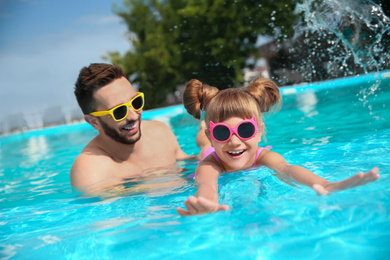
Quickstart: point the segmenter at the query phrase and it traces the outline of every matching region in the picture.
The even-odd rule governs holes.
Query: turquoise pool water
[[[380,73],[283,89],[283,108],[275,114],[266,115],[267,143],[280,153],[291,163],[301,165],[332,181],[341,180],[376,166],[380,169],[381,177],[376,183],[323,197],[316,196],[314,191],[305,187],[293,187],[278,180],[267,169],[259,168],[224,175],[220,180],[221,202],[231,206],[231,211],[184,219],[176,214],[175,208],[183,205],[184,199],[196,192],[192,180],[185,177],[194,171],[196,163],[182,162],[151,179],[144,179],[145,183],[163,182],[174,183],[166,188],[134,194],[126,193],[132,180],[124,180],[125,193],[118,197],[118,187],[107,190],[107,199],[86,197],[70,187],[69,172],[73,160],[85,145],[97,132],[84,123],[0,137],[0,259],[253,259],[388,259],[390,252],[390,72]],[[185,113],[181,105],[173,107],[144,112],[143,118],[163,120],[172,127],[183,150],[189,154],[195,154],[199,151],[194,142],[198,122]],[[376,85],[376,79],[381,79],[380,85]]]

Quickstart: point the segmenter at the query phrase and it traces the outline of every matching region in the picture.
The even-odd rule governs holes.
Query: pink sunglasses
[[[226,142],[230,139],[233,134],[235,134],[242,140],[247,140],[253,138],[254,135],[257,134],[258,130],[256,118],[254,116],[250,119],[246,119],[237,124],[234,128],[224,123],[218,123],[214,124],[211,120],[209,126],[212,139],[218,142]]]

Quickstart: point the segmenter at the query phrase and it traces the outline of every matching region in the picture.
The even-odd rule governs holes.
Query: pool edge
[[[349,87],[352,85],[357,85],[362,82],[374,82],[379,80],[390,79],[390,69],[385,71],[377,72],[362,75],[346,77],[310,83],[303,83],[290,86],[280,87],[281,95],[293,95],[304,92],[311,91],[318,91],[328,89]],[[0,136],[0,141],[3,142],[7,141],[8,142],[22,139],[44,134],[49,134],[67,132],[69,131],[69,126],[73,126],[78,125],[77,130],[84,129],[93,129],[90,125],[84,121],[74,123],[57,125],[37,129],[33,129],[12,133],[8,133]],[[144,120],[160,119],[174,116],[184,112],[185,110],[183,104],[179,104],[170,106],[147,110],[143,111],[142,116]]]

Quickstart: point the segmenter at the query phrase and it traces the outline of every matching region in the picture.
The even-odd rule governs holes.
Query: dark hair
[[[94,111],[96,104],[93,96],[95,92],[102,87],[122,77],[126,77],[123,71],[119,66],[115,65],[100,63],[92,63],[87,67],[83,67],[80,71],[78,78],[75,84],[75,88],[74,92],[78,103],[81,109],[84,114],[89,114]]]
[[[199,81],[194,79],[188,82],[185,90],[183,94],[183,100],[184,106],[189,114],[198,119],[200,119],[200,111],[205,110],[205,117],[206,125],[208,125],[209,121],[218,122],[224,121],[224,120],[233,116],[248,119],[255,115],[258,122],[261,122],[261,116],[262,112],[268,112],[272,106],[280,102],[281,100],[281,95],[278,87],[273,81],[264,78],[258,77],[250,83],[247,87],[237,88],[230,88],[219,91],[217,88],[206,85]]]

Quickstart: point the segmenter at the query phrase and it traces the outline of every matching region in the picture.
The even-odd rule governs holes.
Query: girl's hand
[[[225,205],[221,205],[212,201],[209,200],[202,197],[197,198],[193,196],[191,196],[186,200],[184,202],[186,206],[187,210],[183,209],[184,208],[179,207],[176,209],[178,213],[182,216],[186,216],[201,215],[208,213],[221,211],[225,211],[229,210],[229,206]]]
[[[348,189],[367,184],[376,180],[381,176],[378,173],[379,169],[375,167],[366,173],[360,172],[357,174],[343,181],[331,183],[333,182],[330,182],[323,186],[318,184],[314,184],[312,187],[317,193],[317,195],[326,195],[333,192]]]

